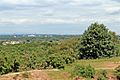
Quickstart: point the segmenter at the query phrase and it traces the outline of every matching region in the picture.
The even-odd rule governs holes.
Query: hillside
[[[0,80],[25,80],[23,79],[30,80],[82,80],[86,79],[99,80],[111,80],[120,79],[120,42],[118,37],[115,32],[108,30],[104,24],[92,23],[88,28],[81,36],[79,35],[52,35],[54,36],[49,35],[40,37],[34,35],[25,37],[16,38],[17,36],[12,39],[13,37],[9,39],[7,35],[7,40],[2,40],[0,46],[0,73],[1,77]],[[1,36],[4,37],[6,36]]]
[[[0,80],[25,80],[23,79],[28,80],[74,80],[75,77],[71,77],[70,75],[71,75],[70,73],[74,66],[78,64],[81,65],[87,65],[88,63],[93,66],[94,66],[94,67],[97,71],[96,75],[97,77],[98,75],[98,73],[99,71],[105,69],[103,70],[107,70],[108,74],[107,76],[109,77],[109,80],[115,80],[115,77],[113,73],[114,69],[119,65],[120,65],[120,57],[116,57],[118,58],[103,59],[93,60],[79,60],[72,64],[68,65],[66,65],[65,70],[59,70],[55,69],[47,70],[35,70],[22,72],[14,73],[10,73],[6,75],[2,75],[0,78]],[[94,80],[96,80],[96,77],[93,79]]]

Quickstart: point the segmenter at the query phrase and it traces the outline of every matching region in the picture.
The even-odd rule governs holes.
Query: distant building
[[[22,42],[18,41],[8,41],[1,43],[4,45],[12,44],[12,45],[16,44],[20,44]]]
[[[30,34],[32,35],[28,35],[28,37],[36,37],[36,35]]]

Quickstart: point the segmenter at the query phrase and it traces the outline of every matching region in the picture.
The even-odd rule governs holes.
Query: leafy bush
[[[77,76],[79,76],[87,78],[93,78],[95,74],[95,69],[91,66],[90,65],[86,66],[81,66],[77,65],[76,67],[75,65],[74,71],[73,69],[72,75]]]
[[[120,80],[120,66],[116,67],[118,68],[115,68],[115,75],[117,79],[118,80]]]
[[[11,67],[13,72],[18,72],[19,70],[20,65],[19,62],[18,63],[15,59],[14,62],[12,66]]]
[[[1,60],[0,69],[0,74],[6,74],[10,72],[18,72],[19,71],[19,67],[20,65],[15,59],[14,62],[10,64],[7,62],[2,62]]]
[[[63,68],[64,70],[64,63],[65,65],[64,59],[61,58],[63,57],[52,55],[47,58],[46,59],[43,63],[42,66],[44,69],[49,68],[56,68],[60,69]]]
[[[108,80],[107,74],[106,70],[102,70],[99,75],[97,80]]]

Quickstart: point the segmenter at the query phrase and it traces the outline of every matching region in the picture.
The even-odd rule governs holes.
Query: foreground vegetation
[[[111,78],[112,78],[111,80],[116,80],[116,69],[114,68],[118,67],[118,66],[120,62],[120,57],[114,57],[116,58],[101,59],[84,60],[79,60],[71,64],[67,65],[66,64],[64,70],[42,70],[42,73],[40,70],[41,75],[39,76],[40,78],[42,74],[42,76],[46,76],[47,79],[50,80],[48,79],[55,80],[75,80],[75,78],[78,78],[78,76],[73,75],[74,71],[73,73],[75,67],[77,66],[75,65],[80,66],[86,66],[90,65],[95,69],[95,73],[94,78],[91,79],[87,78],[87,79],[92,80],[97,80],[97,79],[99,76],[100,74],[100,77],[103,76],[104,72],[105,73],[108,79],[106,79],[104,80],[109,80]],[[33,72],[35,71],[30,71],[26,72],[27,71],[23,72],[18,75],[17,73],[12,75],[13,74],[4,75],[0,77],[0,80],[10,80],[14,78],[15,77],[19,77],[19,75],[22,79],[23,80],[27,78],[29,80],[35,80],[31,77],[32,75],[31,74],[37,75]],[[79,77],[81,80],[83,80],[81,79],[85,80],[85,78],[83,77]],[[11,77],[11,79],[8,79],[8,77]],[[36,71],[39,72],[39,70]],[[47,77],[46,75],[47,73]]]

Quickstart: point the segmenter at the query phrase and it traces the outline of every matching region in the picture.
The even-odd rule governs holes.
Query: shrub
[[[6,61],[0,61],[1,62],[0,67],[0,74],[3,75],[1,74],[6,74],[10,72],[18,72],[19,71],[19,67],[20,65],[15,59],[13,63],[11,63],[11,64]]]
[[[73,69],[72,75],[79,76],[87,78],[93,78],[95,74],[95,69],[91,66],[90,65],[86,66],[81,66],[77,65],[76,67],[75,65],[74,71]]]
[[[18,61],[14,60],[13,66],[11,66],[13,72],[18,72],[19,71],[20,63]]]
[[[106,70],[102,70],[99,75],[97,80],[108,80],[107,74]]]
[[[42,61],[42,66],[44,69],[49,68],[53,68],[64,69],[64,66],[65,62],[63,58],[58,56],[52,55],[53,56],[49,56],[43,63]]]
[[[115,68],[115,75],[117,79],[118,80],[120,80],[120,66],[116,67],[118,68]]]

